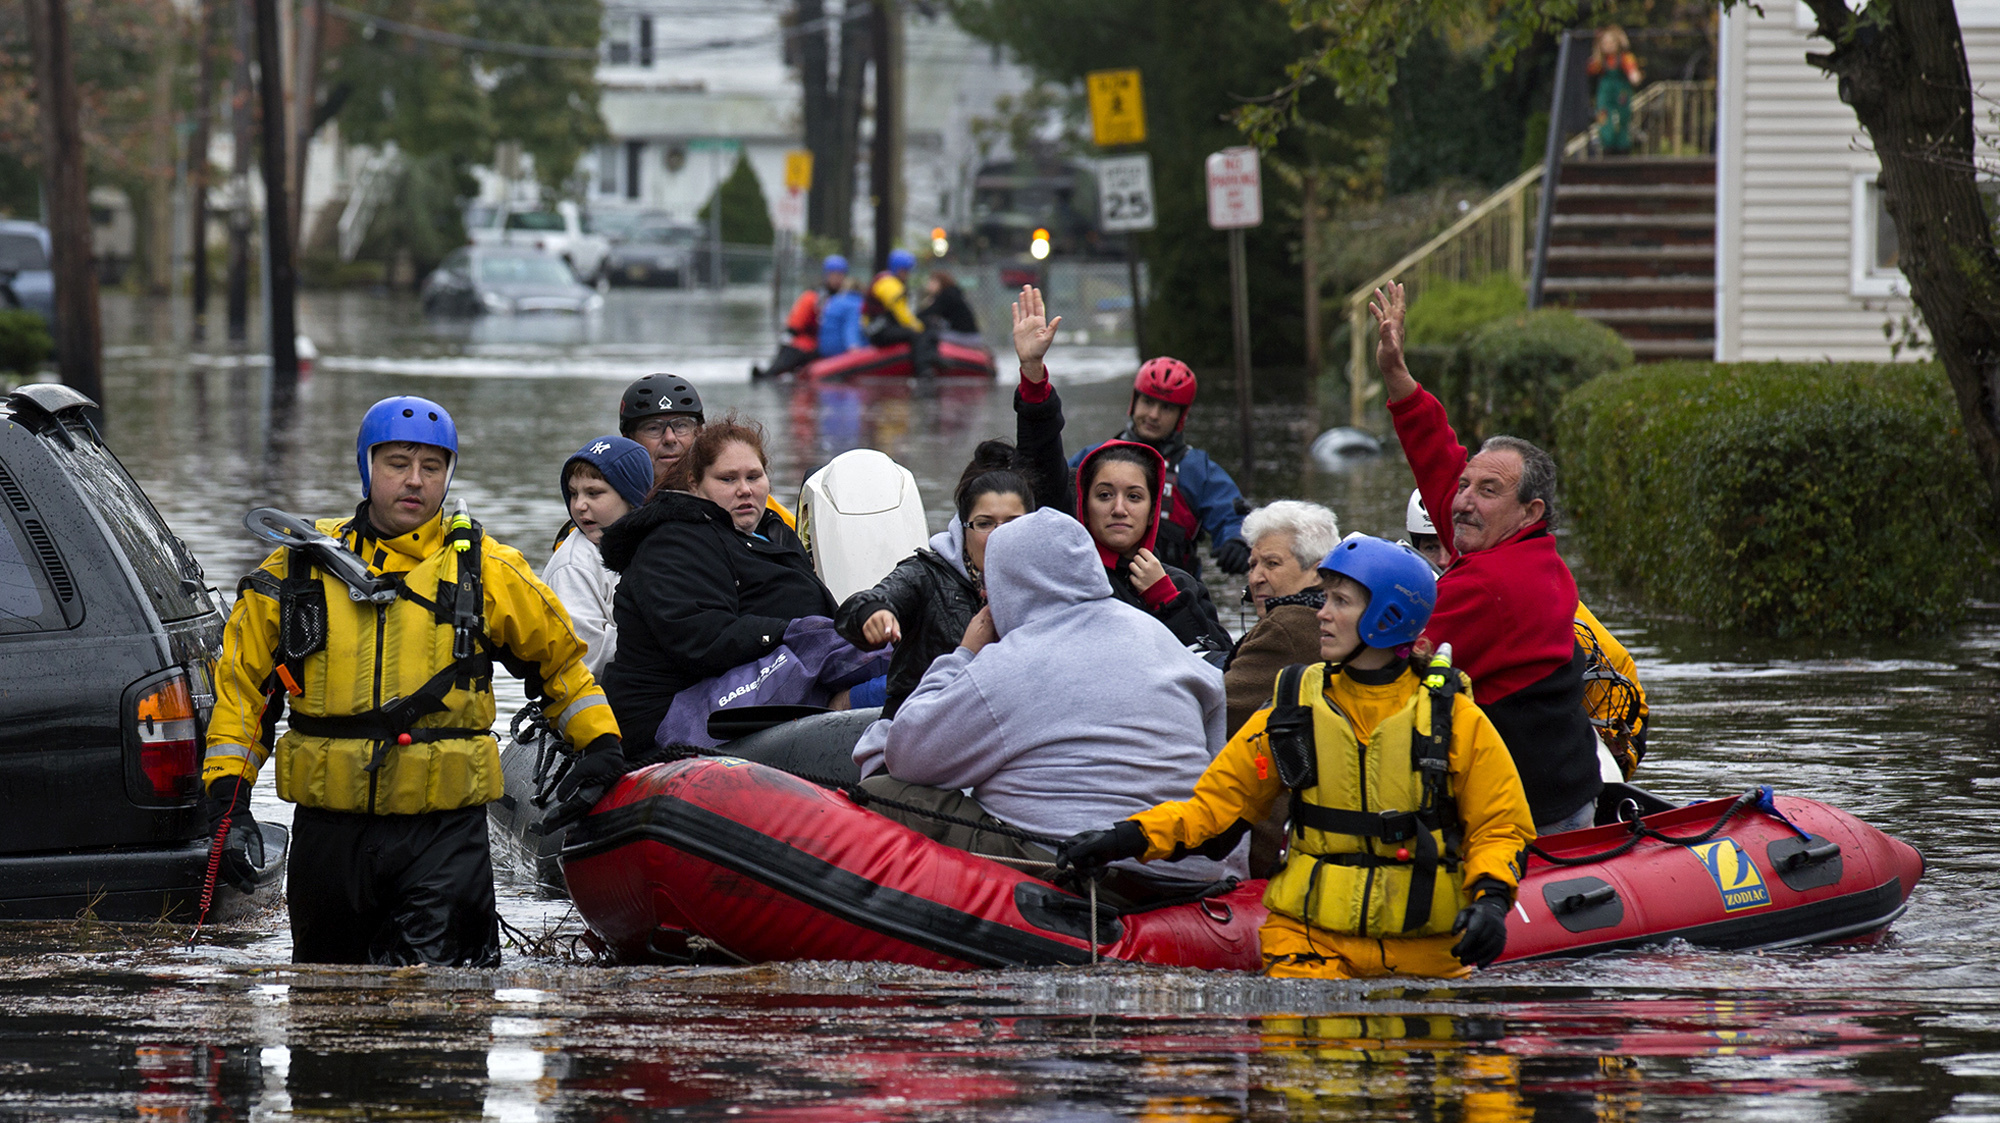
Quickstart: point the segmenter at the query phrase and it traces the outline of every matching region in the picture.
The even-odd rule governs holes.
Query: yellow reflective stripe
[[[585,695],[575,701],[557,716],[556,721],[557,726],[566,730],[576,716],[589,709],[598,706],[609,706],[605,696],[600,692]]]
[[[215,761],[234,758],[244,760],[254,771],[269,755],[261,750],[232,744],[210,744],[206,750],[206,761]]]

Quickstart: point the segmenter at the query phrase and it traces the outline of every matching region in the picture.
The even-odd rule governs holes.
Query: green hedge
[[[51,353],[53,344],[47,326],[39,314],[23,309],[0,309],[0,371],[11,371],[24,376],[32,373]]]
[[[1569,394],[1561,416],[1559,451],[1566,507],[1587,548],[1591,564],[1660,606],[1717,626],[1779,636],[1908,634],[1942,628],[1959,618],[1967,598],[1994,563],[1993,503],[1969,452],[1953,395],[1935,364],[1737,364],[1673,363],[1633,369],[1599,378]]]
[[[1495,320],[1526,311],[1526,293],[1521,283],[1508,274],[1495,274],[1476,284],[1445,282],[1425,288],[1409,308],[1406,318],[1406,339],[1410,347],[1454,345],[1475,329]]]
[[[1497,434],[1513,435],[1547,446],[1555,437],[1555,421],[1566,393],[1594,377],[1632,365],[1633,353],[1617,334],[1601,324],[1560,309],[1545,309],[1495,320],[1468,333],[1427,384],[1446,406],[1461,437],[1471,444]]]

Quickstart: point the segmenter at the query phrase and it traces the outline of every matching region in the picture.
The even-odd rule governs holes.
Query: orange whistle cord
[[[276,667],[276,674],[286,689],[288,693],[294,696],[303,696],[303,689],[285,665],[281,664]]]

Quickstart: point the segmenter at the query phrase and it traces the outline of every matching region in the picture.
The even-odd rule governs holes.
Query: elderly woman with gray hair
[[[1295,500],[1278,500],[1254,510],[1243,520],[1241,536],[1250,546],[1247,596],[1256,608],[1258,621],[1238,642],[1225,665],[1226,725],[1231,736],[1260,708],[1270,702],[1278,673],[1286,666],[1320,659],[1318,611],[1324,600],[1317,567],[1340,539],[1336,515],[1324,506]],[[1267,820],[1254,826],[1250,860],[1252,877],[1266,876],[1277,867],[1284,845],[1285,801],[1278,801]]]

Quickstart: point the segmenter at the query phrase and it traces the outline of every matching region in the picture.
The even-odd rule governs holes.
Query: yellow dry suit
[[[559,730],[577,746],[618,731],[601,690],[582,663],[583,648],[557,598],[534,575],[517,551],[489,539],[468,519],[446,532],[442,514],[414,532],[383,540],[363,536],[352,520],[321,520],[318,528],[368,560],[371,573],[391,576],[394,593],[379,603],[351,596],[349,587],[320,569],[303,550],[279,549],[242,582],[226,632],[203,784],[231,774],[252,781],[270,750],[280,698],[290,695],[290,729],[275,742],[277,794],[304,807],[399,816],[477,806],[503,794],[491,678],[495,659],[527,681],[529,695],[541,695]]]
[[[1267,733],[1281,781],[1292,790],[1290,858],[1266,889],[1266,907],[1330,932],[1371,937],[1409,937],[1449,933],[1456,914],[1469,900],[1458,878],[1463,838],[1448,776],[1452,697],[1471,686],[1460,672],[1433,673],[1403,708],[1381,721],[1364,742],[1352,722],[1324,693],[1325,664],[1288,666],[1278,677]]]
[[[1449,976],[1465,972],[1450,952],[1455,914],[1483,878],[1511,887],[1519,882],[1521,853],[1534,836],[1531,815],[1511,755],[1455,671],[1431,689],[1408,666],[1371,673],[1316,665],[1281,672],[1274,702],[1251,715],[1201,777],[1190,800],[1165,803],[1131,817],[1148,835],[1147,861],[1170,858],[1226,833],[1237,820],[1260,821],[1295,781],[1287,863],[1266,888],[1265,903],[1272,913],[1259,934],[1268,974],[1311,977]],[[1413,753],[1442,764],[1442,769],[1413,761]]]

